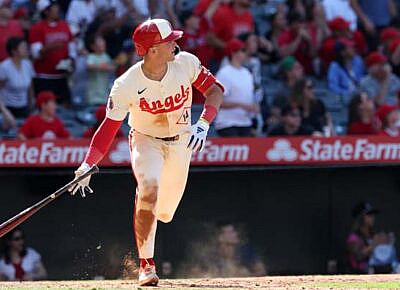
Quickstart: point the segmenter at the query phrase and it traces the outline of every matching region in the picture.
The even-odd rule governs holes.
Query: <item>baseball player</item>
[[[109,148],[121,124],[128,113],[131,130],[129,136],[132,167],[137,183],[134,214],[134,232],[140,260],[139,279],[139,286],[156,286],[159,280],[156,274],[156,268],[153,259],[157,220],[167,223],[171,221],[183,194],[187,179],[190,160],[192,151],[203,149],[210,124],[214,119],[223,100],[223,87],[207,69],[201,65],[197,57],[187,52],[180,52],[175,41],[182,37],[183,31],[173,30],[170,23],[163,19],[150,19],[139,25],[134,31],[133,40],[138,54],[144,59],[137,63],[115,81],[111,90],[107,106],[106,117],[91,140],[90,147],[83,163],[74,173],[79,176],[94,164],[98,164]],[[195,125],[191,125],[192,86],[199,90],[206,98],[203,112]],[[93,192],[89,185],[88,177],[71,190],[73,195],[79,190],[82,195]]]

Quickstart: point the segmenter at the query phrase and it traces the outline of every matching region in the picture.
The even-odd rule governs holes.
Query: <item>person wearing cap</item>
[[[356,274],[366,274],[368,271],[368,261],[375,247],[383,242],[380,235],[376,235],[375,230],[375,215],[380,211],[374,208],[373,208],[371,204],[367,202],[362,202],[354,207],[352,211],[352,219],[353,217],[352,229],[346,240],[348,269],[349,273]]]
[[[182,31],[173,29],[169,21],[162,19],[149,19],[136,27],[132,37],[138,55],[144,58],[115,80],[108,99],[106,116],[91,140],[88,152],[82,164],[75,172],[76,177],[80,176],[94,165],[98,164],[109,150],[115,136],[128,113],[131,130],[129,136],[132,167],[137,183],[134,217],[134,231],[139,257],[139,286],[156,286],[159,281],[156,270],[154,255],[157,220],[166,223],[171,222],[185,189],[192,153],[203,150],[206,145],[206,137],[211,124],[215,118],[223,99],[224,87],[200,62],[196,56],[180,50],[176,42],[183,35]],[[192,85],[205,96],[204,109],[199,119],[191,126]],[[69,189],[73,195],[79,192],[83,197],[93,192],[89,186],[90,176]]]
[[[95,125],[89,128],[84,132],[83,137],[84,138],[92,138],[95,133],[105,118],[106,116],[106,107],[105,105],[101,105],[96,109],[95,114],[96,121]],[[124,135],[121,129],[121,128],[117,131],[116,137],[124,137]]]
[[[23,141],[29,139],[39,138],[46,139],[64,138],[68,138],[70,135],[69,131],[65,128],[63,123],[56,115],[56,96],[50,91],[43,91],[38,94],[36,102],[39,109],[39,113],[31,116],[27,118],[27,119],[21,127],[18,134],[18,138]]]
[[[260,112],[260,108],[254,97],[254,82],[253,77],[249,71],[243,65],[247,57],[245,50],[245,44],[241,41],[237,39],[231,39],[226,46],[226,53],[229,57],[229,63],[222,67],[217,73],[217,77],[225,86],[224,99],[220,110],[215,122],[215,127],[218,133],[222,137],[241,137],[252,136],[252,119],[253,115]]]
[[[380,133],[381,135],[385,136],[396,137],[400,136],[400,131],[398,125],[400,120],[400,116],[398,111],[398,107],[389,105],[383,105],[378,109],[377,114],[377,115],[380,120],[382,124],[382,129]]]
[[[389,56],[390,54],[390,46],[392,42],[396,39],[400,38],[400,32],[397,28],[393,27],[387,27],[380,32],[380,39],[381,45],[378,50],[382,52],[384,55]]]
[[[370,98],[379,106],[386,104],[393,105],[397,105],[397,93],[400,89],[400,78],[392,73],[392,69],[386,57],[382,54],[376,51],[370,53],[365,59],[365,63],[368,68],[368,74],[361,80],[360,85],[360,90],[367,93]]]
[[[365,38],[361,32],[357,30],[350,30],[350,22],[346,21],[343,17],[339,16],[329,21],[328,25],[331,31],[331,35],[324,40],[319,53],[321,59],[324,73],[326,72],[330,63],[336,59],[335,44],[339,39],[346,38],[350,40],[354,43],[354,48],[357,54],[363,56],[368,52],[368,47]]]
[[[70,89],[68,83],[68,75],[72,70],[73,60],[76,56],[76,48],[72,34],[67,23],[60,19],[60,8],[56,0],[39,0],[36,7],[41,14],[42,20],[33,25],[29,33],[29,41],[32,55],[34,62],[34,66],[36,73],[34,80],[34,89],[36,93],[46,90],[52,91],[58,97],[57,101],[66,105],[71,103]]]
[[[336,41],[334,49],[335,49],[336,57],[335,61],[331,62],[328,68],[327,78],[330,91],[342,98],[342,102],[346,105],[350,102],[352,96],[357,92],[359,83],[365,73],[363,61],[360,56],[356,55],[354,49],[354,45],[352,41],[346,38],[341,38]]]
[[[273,103],[273,107],[281,108],[288,104],[288,98],[290,95],[295,83],[300,80],[304,78],[304,70],[302,65],[297,60],[294,56],[287,56],[282,59],[280,63],[280,70],[282,74],[283,78],[283,82],[281,86],[275,96]]]
[[[325,13],[326,18],[328,22],[332,21],[336,18],[340,17],[348,23],[349,23],[349,27],[351,31],[355,31],[357,28],[357,17],[355,13],[350,4],[350,1],[336,0],[324,0],[320,2],[323,5]]]

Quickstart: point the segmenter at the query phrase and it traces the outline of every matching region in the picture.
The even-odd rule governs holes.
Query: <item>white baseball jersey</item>
[[[191,120],[192,88],[192,84],[210,74],[200,63],[197,57],[187,52],[180,52],[173,61],[169,62],[167,72],[161,81],[155,81],[147,78],[144,74],[142,68],[143,61],[138,62],[129,69],[115,81],[111,91],[108,103],[106,116],[111,119],[119,121],[124,119],[129,111],[129,125],[135,130],[143,134],[155,137],[171,137],[185,132],[190,130]]]

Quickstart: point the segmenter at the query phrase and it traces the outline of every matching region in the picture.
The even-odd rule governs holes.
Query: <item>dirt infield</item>
[[[243,278],[221,279],[194,279],[172,280],[161,280],[159,287],[153,289],[181,289],[185,290],[192,289],[194,290],[199,289],[203,290],[208,289],[308,289],[400,289],[400,275],[366,275],[362,276],[344,275],[336,276],[299,276],[277,277]],[[0,289],[33,289],[37,290],[48,289],[88,289],[92,290],[109,289],[152,289],[146,287],[137,287],[135,281],[129,280],[108,280],[104,281],[55,281],[33,282],[0,282]]]

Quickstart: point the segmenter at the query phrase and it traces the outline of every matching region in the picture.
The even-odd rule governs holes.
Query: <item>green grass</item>
[[[357,289],[400,289],[400,280],[399,282],[393,281],[389,281],[387,282],[321,282],[310,284],[304,287],[308,287],[319,288],[345,289],[350,289],[348,288]]]

